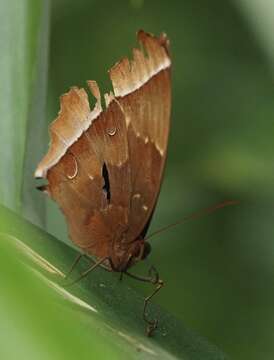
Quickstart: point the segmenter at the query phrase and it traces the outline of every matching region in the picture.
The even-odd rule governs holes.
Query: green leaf
[[[24,212],[34,221],[39,222],[38,214],[42,217],[44,205],[41,200],[35,194],[31,195],[29,189],[33,186],[32,175],[33,171],[31,167],[37,161],[42,144],[38,135],[46,132],[46,124],[44,117],[47,71],[48,36],[49,32],[49,0],[36,0],[6,1],[1,2],[0,23],[0,46],[1,50],[0,65],[0,114],[1,118],[0,125],[0,133],[4,135],[0,143],[0,202],[20,213],[23,209],[23,196],[26,206]]]
[[[235,4],[242,12],[250,26],[251,31],[253,32],[260,45],[265,52],[266,58],[268,57],[269,63],[273,71],[274,61],[274,45],[273,40],[274,20],[273,1],[271,0],[262,1],[250,0],[241,0],[239,1],[235,1]]]
[[[159,327],[151,339],[144,335],[144,324],[142,318],[143,298],[126,285],[126,279],[119,281],[119,276],[101,269],[96,270],[83,280],[72,286],[64,286],[69,281],[64,279],[64,275],[72,264],[77,252],[13,213],[1,205],[0,210],[0,233],[2,233],[1,246],[6,245],[0,252],[1,275],[4,288],[1,299],[0,310],[5,316],[0,318],[10,325],[7,330],[0,330],[0,339],[14,339],[23,344],[23,357],[30,359],[35,358],[56,359],[62,352],[62,358],[72,359],[77,357],[82,359],[98,357],[116,359],[148,359],[157,357],[163,359],[223,359],[227,358],[217,348],[189,330],[171,315],[153,304],[149,308],[149,315],[159,319]],[[17,355],[22,358],[21,347],[8,346],[8,341],[5,345],[5,357],[10,359]],[[88,260],[83,260],[75,270],[75,277],[89,266]],[[19,256],[15,257],[10,247],[15,247]],[[29,266],[23,266],[22,261]],[[40,351],[42,356],[36,356]]]

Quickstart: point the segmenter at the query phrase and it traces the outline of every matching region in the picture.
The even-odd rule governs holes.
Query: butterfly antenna
[[[171,228],[181,224],[190,220],[197,219],[205,215],[206,215],[210,214],[219,209],[226,207],[226,206],[235,205],[239,203],[239,201],[235,200],[230,200],[219,203],[211,207],[207,208],[195,213],[185,217],[182,219],[174,223],[172,223],[157,230],[148,235],[144,240],[148,240],[149,239],[155,235],[165,231]]]

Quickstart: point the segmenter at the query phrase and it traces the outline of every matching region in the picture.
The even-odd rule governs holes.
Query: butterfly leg
[[[65,286],[70,286],[76,283],[81,280],[85,277],[92,271],[96,268],[102,265],[108,258],[109,257],[104,257],[106,258],[103,258],[94,263],[94,264],[85,271],[76,279],[70,283]]]
[[[156,287],[152,293],[147,297],[146,297],[144,301],[143,316],[144,321],[147,323],[147,327],[146,332],[147,336],[151,336],[158,325],[158,319],[150,320],[148,317],[146,309],[147,309],[148,304],[151,299],[164,285],[163,281],[159,279],[159,280]]]
[[[150,301],[155,294],[159,292],[159,291],[164,285],[163,281],[159,278],[159,275],[156,269],[152,266],[149,270],[149,277],[144,277],[132,274],[127,271],[124,273],[130,277],[140,281],[147,282],[151,283],[156,286],[153,292],[148,296],[144,299],[143,316],[144,321],[148,324],[147,325],[146,332],[147,336],[151,336],[158,325],[158,319],[150,320],[147,313],[147,308]]]
[[[70,275],[78,264],[82,258],[82,257],[86,257],[90,262],[91,264],[95,264],[96,262],[97,261],[93,259],[88,256],[89,255],[83,254],[79,254],[75,259],[72,264],[71,267],[65,276],[65,279],[68,279]],[[109,272],[111,272],[113,271],[111,267],[107,267],[106,265],[102,264],[100,264],[100,267]]]
[[[70,275],[78,264],[82,258],[83,256],[84,258],[85,254],[81,254],[77,255],[77,256],[73,262],[69,270],[65,276],[65,279],[68,279]]]

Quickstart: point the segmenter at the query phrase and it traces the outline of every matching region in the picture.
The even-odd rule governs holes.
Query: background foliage
[[[64,221],[56,206],[34,192],[31,174],[38,160],[47,147],[46,124],[54,118],[59,108],[59,96],[73,85],[84,86],[87,79],[97,79],[103,91],[111,88],[106,70],[122,56],[129,55],[135,40],[135,32],[140,28],[157,34],[164,30],[170,38],[173,63],[173,110],[168,162],[161,194],[151,230],[156,229],[185,215],[226,199],[239,199],[241,204],[187,224],[160,235],[152,240],[153,252],[147,262],[137,266],[136,271],[144,271],[153,262],[167,285],[155,301],[184,321],[187,325],[212,341],[235,359],[272,359],[274,354],[273,334],[274,324],[273,306],[274,298],[274,231],[273,222],[274,198],[273,141],[274,125],[273,64],[274,60],[273,33],[274,5],[272,1],[240,0],[155,1],[129,0],[118,1],[58,0],[52,3],[50,28],[49,26],[49,2],[25,0],[20,3],[14,0],[6,4],[1,3],[1,45],[0,100],[1,126],[0,193],[1,202],[20,212],[64,241],[68,242]],[[47,116],[43,109],[48,79]],[[50,45],[49,52],[49,73],[47,73],[47,58],[48,40]]]

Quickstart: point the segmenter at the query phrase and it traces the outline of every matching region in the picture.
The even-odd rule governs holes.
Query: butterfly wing
[[[115,96],[110,93],[105,95],[107,109],[102,109],[99,88],[93,80],[88,82],[90,89],[97,100],[94,110],[90,110],[87,92],[83,89],[73,88],[66,94],[61,97],[61,109],[57,118],[50,127],[51,142],[49,150],[36,169],[35,176],[47,178],[49,183],[43,188],[60,206],[68,223],[70,236],[74,243],[87,252],[101,258],[110,255],[116,240],[123,237],[124,243],[131,242],[141,233],[151,216],[159,191],[165,160],[169,126],[170,100],[170,61],[167,50],[167,43],[164,37],[157,38],[140,31],[138,36],[145,49],[146,53],[136,49],[133,53],[133,61],[123,60],[110,70]]]
[[[127,127],[128,147],[130,163],[132,195],[130,200],[129,227],[129,239],[144,236],[153,212],[159,192],[166,158],[170,121],[171,99],[171,90],[170,69],[171,63],[168,50],[168,41],[163,34],[159,39],[140,30],[137,36],[144,48],[143,52],[138,49],[133,49],[133,61],[123,60],[111,69],[110,74],[114,89],[114,93],[125,115]]]

